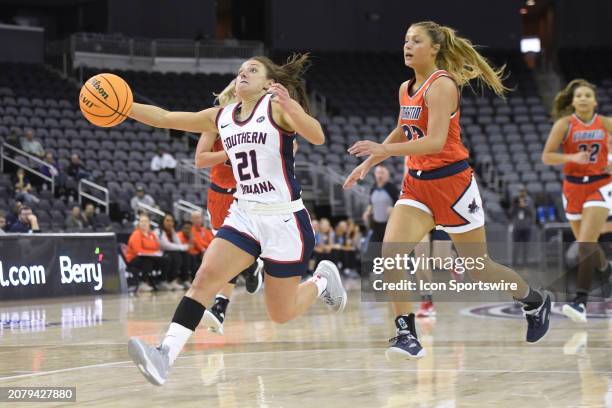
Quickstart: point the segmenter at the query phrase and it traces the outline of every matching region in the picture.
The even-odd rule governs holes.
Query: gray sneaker
[[[151,346],[141,341],[140,339],[132,337],[128,343],[128,353],[141,372],[148,381],[154,385],[159,386],[163,385],[166,381],[170,365],[167,347],[161,346],[157,348]]]
[[[339,271],[334,263],[323,259],[317,266],[315,273],[327,279],[327,285],[322,294],[323,299],[330,310],[336,313],[340,313],[344,310],[347,300],[347,293],[342,284]]]

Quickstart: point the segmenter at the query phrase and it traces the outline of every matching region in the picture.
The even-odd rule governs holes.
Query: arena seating
[[[198,196],[186,185],[176,184],[174,180],[158,179],[147,170],[156,145],[162,144],[178,158],[190,156],[187,141],[176,138],[170,139],[167,133],[130,121],[111,129],[95,128],[85,121],[78,110],[76,86],[41,66],[2,64],[0,70],[3,74],[0,84],[0,93],[4,103],[0,110],[0,138],[5,137],[12,126],[33,128],[45,147],[56,155],[65,167],[70,153],[79,153],[96,181],[109,188],[113,198],[124,208],[132,195],[137,182],[146,184],[147,192],[159,200],[181,197],[201,203],[202,195]],[[515,195],[523,185],[536,197],[542,194],[560,195],[560,176],[557,170],[541,164],[540,155],[551,125],[547,111],[537,93],[536,85],[520,54],[507,52],[489,52],[487,56],[498,65],[507,64],[510,75],[507,85],[514,89],[505,100],[486,92],[476,94],[468,88],[463,91],[461,122],[464,140],[472,152],[472,161],[478,169],[482,163],[492,163],[496,174],[503,182],[503,190],[488,191],[496,186],[483,186],[483,196],[488,213],[494,220],[505,221],[503,202]],[[307,74],[308,87],[326,97],[332,116],[319,118],[328,137],[324,148],[302,143],[296,161],[319,163],[346,175],[360,161],[346,154],[346,149],[356,141],[362,139],[383,140],[396,124],[397,88],[409,75],[401,60],[401,54],[367,54],[324,53],[313,55],[313,66]],[[213,93],[221,90],[232,80],[232,75],[179,74],[173,73],[164,74],[133,71],[114,72],[125,78],[135,91],[136,100],[143,97],[169,109],[194,111],[211,105],[214,99]],[[387,163],[392,169],[393,181],[399,184],[403,174],[403,159],[394,158]],[[46,84],[45,93],[36,97],[40,82]],[[94,74],[96,70],[85,70],[84,78]],[[277,54],[275,60],[285,57]]]

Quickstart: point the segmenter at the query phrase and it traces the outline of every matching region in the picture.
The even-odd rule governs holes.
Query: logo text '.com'
[[[102,269],[100,263],[73,263],[70,257],[66,256],[60,256],[59,259],[61,279],[61,283],[66,285],[70,284],[95,283],[94,288],[97,291],[101,289],[103,285]],[[44,266],[40,265],[23,266],[9,266],[5,274],[3,262],[0,260],[0,287],[12,287],[36,285],[46,285],[46,272]]]

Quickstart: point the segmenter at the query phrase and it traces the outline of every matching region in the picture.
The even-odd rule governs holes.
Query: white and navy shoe
[[[551,308],[551,300],[549,294],[543,294],[544,299],[541,305],[537,309],[525,310],[525,306],[523,307],[523,311],[528,323],[528,327],[526,337],[526,341],[530,343],[535,343],[545,336],[549,328],[549,324]]]
[[[414,322],[414,315],[412,314],[408,316],[398,316],[395,321],[397,329],[397,336],[390,339],[389,342],[392,343],[387,349],[385,353],[387,360],[393,362],[398,361],[402,361],[421,358],[426,356],[426,351],[421,345],[417,338]]]
[[[579,322],[583,323],[587,322],[586,307],[584,303],[572,303],[563,305],[562,309],[562,313],[573,321],[575,322]]]
[[[323,260],[318,264],[314,274],[326,278],[327,282],[326,288],[321,295],[324,301],[332,312],[339,313],[343,311],[346,305],[347,299],[347,293],[344,287],[343,287],[339,271],[335,264],[331,261]]]
[[[263,271],[264,263],[261,259],[257,258],[256,263],[256,267],[252,272],[249,267],[249,269],[243,273],[245,280],[246,291],[250,294],[255,294],[260,290],[263,285]]]
[[[149,345],[137,338],[131,337],[128,343],[128,351],[129,355],[145,378],[153,385],[160,386],[166,382],[170,366],[167,347],[160,346],[156,348]]]

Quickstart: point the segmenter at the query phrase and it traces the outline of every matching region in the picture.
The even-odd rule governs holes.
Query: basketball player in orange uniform
[[[207,207],[213,235],[220,229],[234,200],[234,194],[236,190],[236,182],[221,141],[216,132],[202,133],[196,149],[195,159],[196,167],[201,168],[207,167],[214,163],[211,169],[210,180],[211,184],[207,196]],[[203,318],[203,323],[211,331],[223,335],[223,325],[230,300],[238,278],[238,274],[228,282],[216,296],[214,305],[205,311]],[[251,266],[241,273],[245,279],[247,292],[253,294],[259,290],[264,282],[262,273],[263,263],[259,258]],[[230,103],[235,102],[235,81],[232,81],[217,97],[218,104],[223,107]],[[212,152],[210,147],[212,142]]]
[[[397,126],[382,144],[369,141],[359,141],[348,150],[352,155],[369,157],[350,174],[345,183],[347,189],[365,177],[370,168],[391,156],[409,156],[409,170],[403,182],[403,191],[390,216],[383,243],[399,243],[411,247],[407,253],[433,228],[444,230],[450,235],[461,257],[483,260],[484,268],[470,271],[473,280],[513,283],[516,289],[508,291],[521,302],[528,324],[526,340],[533,343],[539,340],[548,332],[551,298],[532,289],[516,272],[491,260],[487,254],[482,201],[471,169],[467,161],[469,155],[460,138],[460,87],[476,78],[501,96],[507,90],[501,82],[502,69],[496,70],[476,51],[469,41],[456,35],[453,29],[430,22],[420,22],[410,26],[405,36],[404,51],[405,64],[414,70],[415,78],[402,84],[399,91],[400,112]],[[396,316],[397,336],[391,339],[392,344],[386,351],[387,359],[392,360],[423,357],[425,353],[416,336],[415,323],[409,302],[391,302]],[[389,245],[383,245],[383,256],[395,256]]]
[[[574,321],[583,322],[587,320],[586,308],[594,269],[602,271],[602,287],[607,287],[609,292],[609,280],[611,268],[604,253],[597,243],[603,227],[609,214],[612,210],[612,180],[608,172],[608,144],[609,134],[612,130],[612,119],[599,115],[595,111],[597,103],[594,85],[582,79],[575,79],[556,95],[553,106],[553,115],[556,121],[551,130],[542,155],[543,162],[548,165],[564,164],[563,171],[565,178],[563,184],[563,204],[574,236],[579,245],[579,265],[576,296],[571,304],[563,305],[562,312]],[[563,153],[557,152],[561,145]]]

